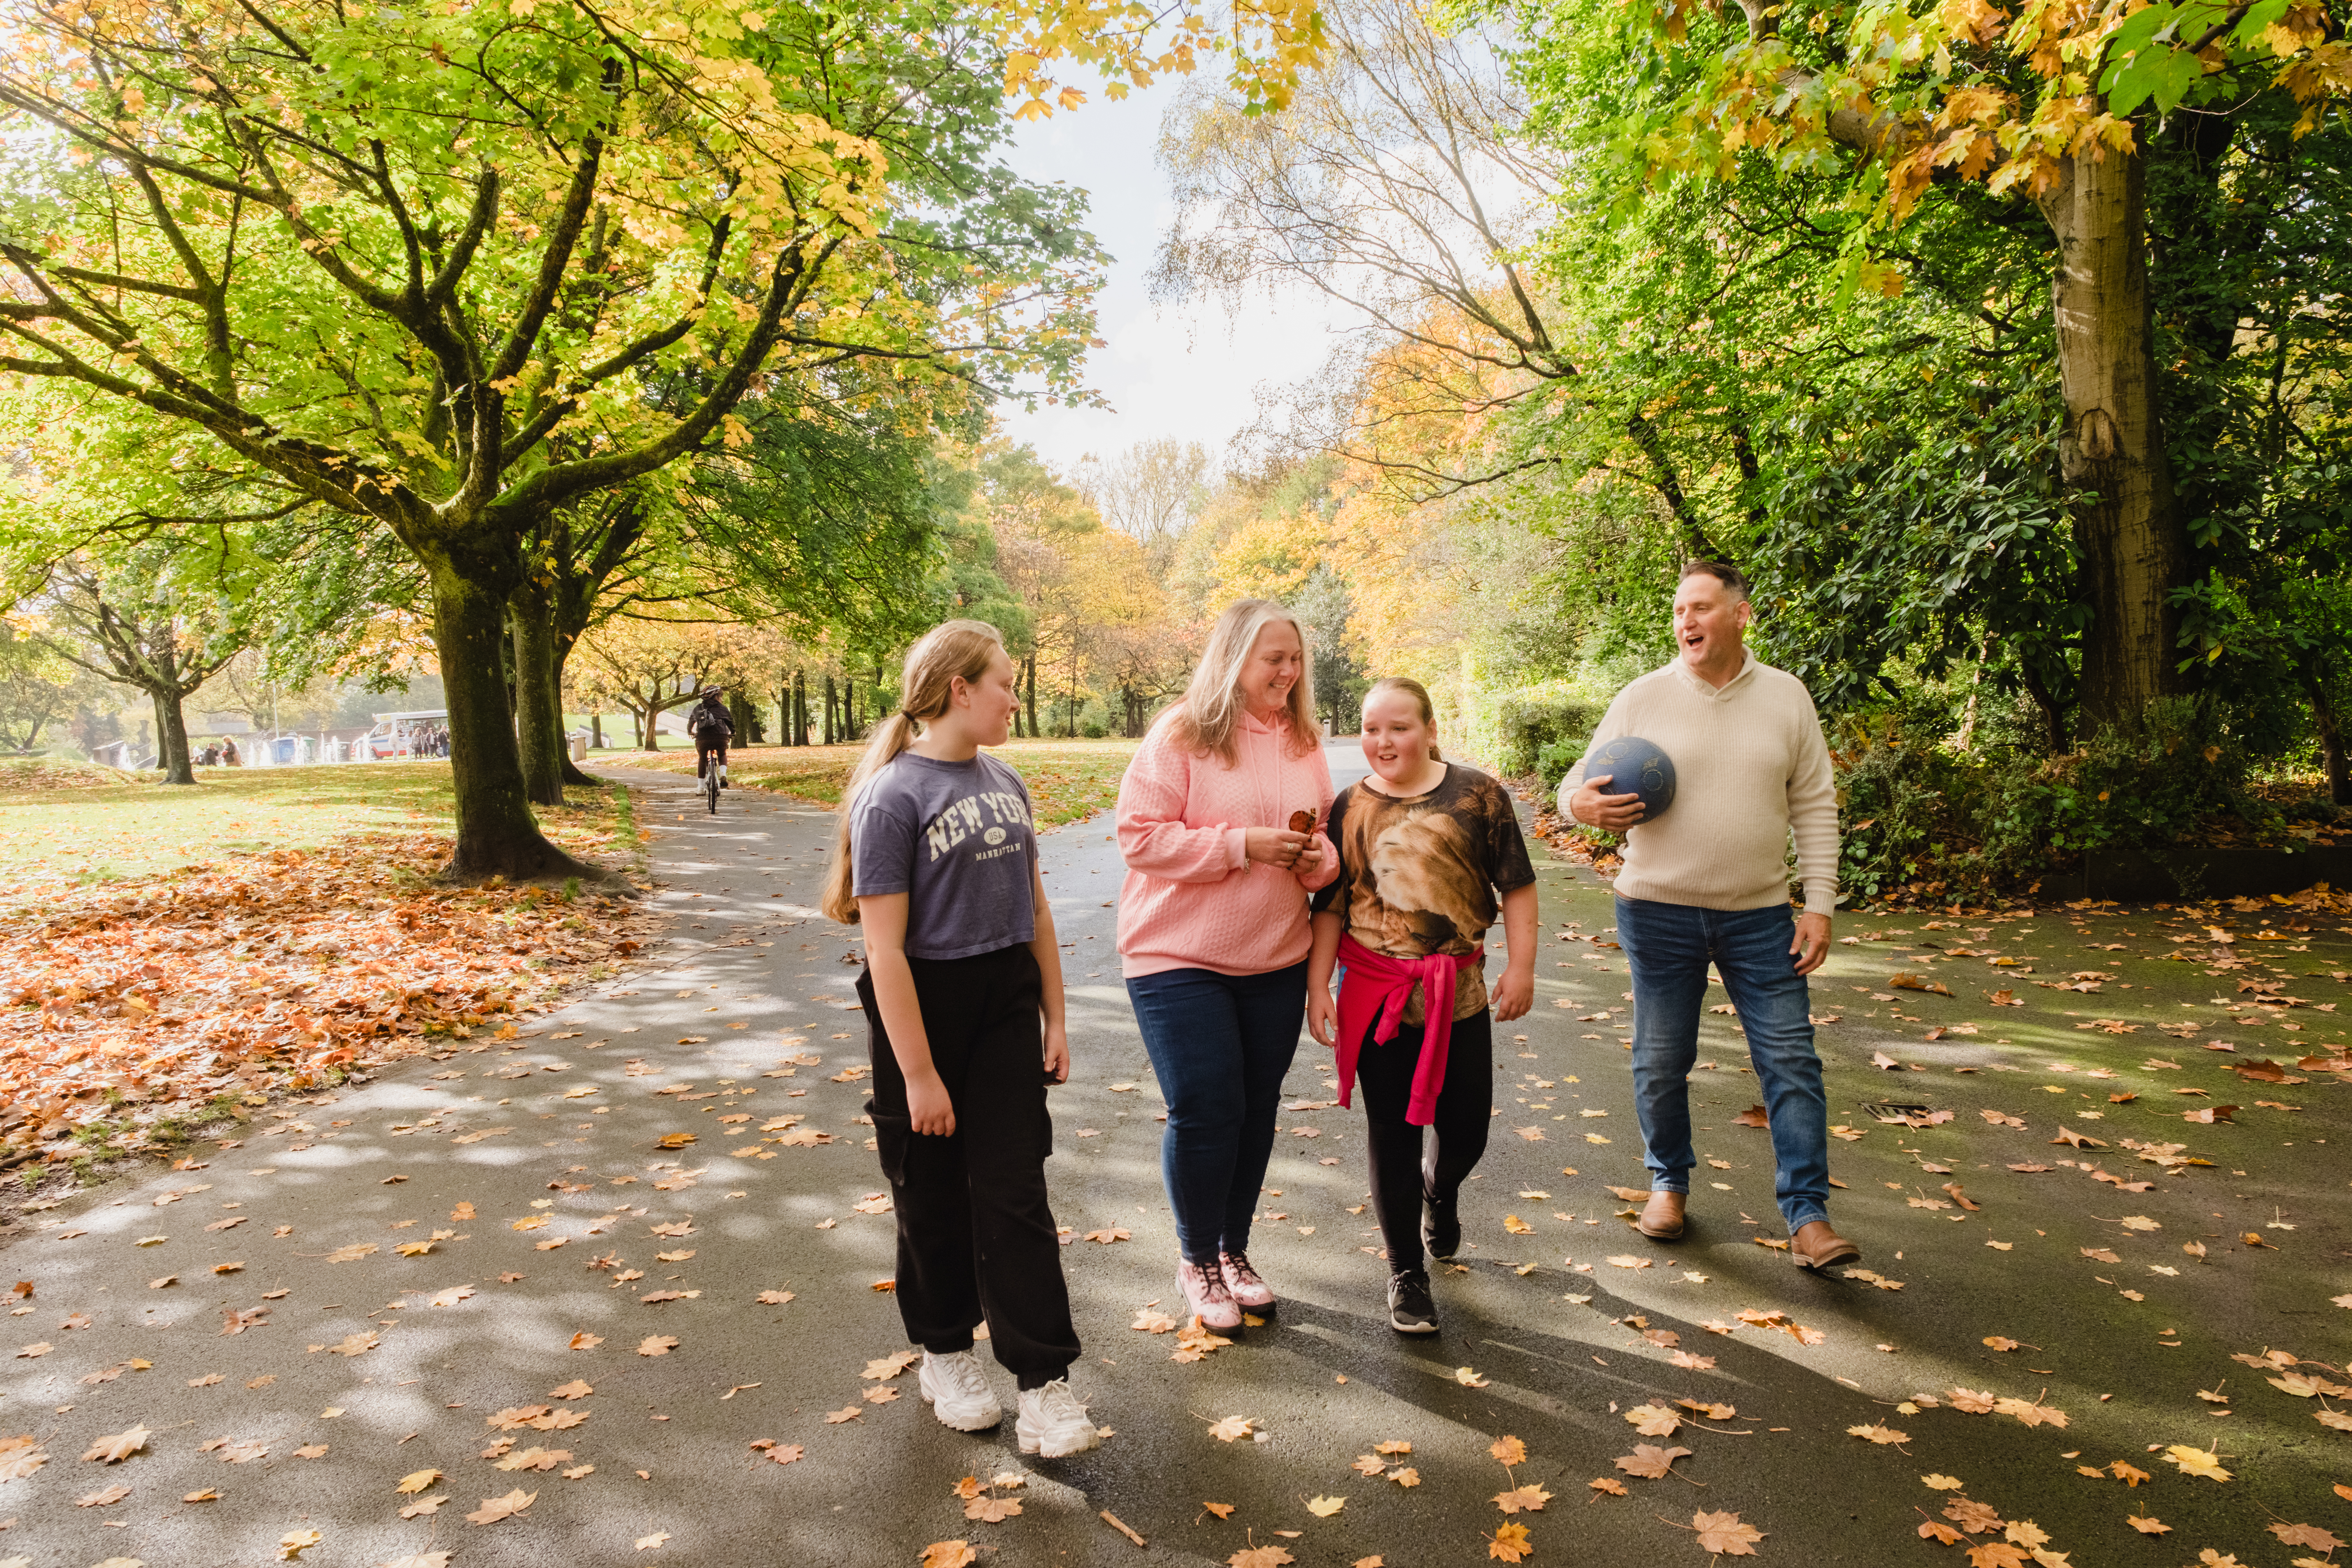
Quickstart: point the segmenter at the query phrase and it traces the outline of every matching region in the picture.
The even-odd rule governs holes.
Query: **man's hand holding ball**
[[[1643,818],[1644,811],[1639,793],[1604,794],[1601,787],[1612,782],[1612,775],[1604,774],[1596,779],[1588,779],[1570,796],[1570,813],[1578,822],[1621,835]]]

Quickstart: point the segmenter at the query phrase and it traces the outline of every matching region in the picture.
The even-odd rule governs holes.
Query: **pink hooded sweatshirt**
[[[1236,764],[1229,767],[1215,755],[1192,755],[1173,741],[1170,716],[1153,725],[1122,778],[1116,816],[1118,839],[1128,871],[1118,900],[1118,943],[1127,978],[1181,968],[1202,968],[1235,975],[1266,973],[1305,961],[1311,941],[1307,896],[1336,878],[1339,860],[1326,833],[1334,790],[1320,743],[1293,755],[1286,731],[1245,714],[1235,731]],[[1309,878],[1245,859],[1245,830],[1250,827],[1286,828],[1293,812],[1313,811],[1323,840],[1321,870]]]

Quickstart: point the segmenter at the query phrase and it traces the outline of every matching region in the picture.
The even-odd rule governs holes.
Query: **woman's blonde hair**
[[[976,683],[987,671],[994,656],[1004,651],[1002,635],[996,627],[977,620],[961,619],[942,623],[916,642],[906,656],[902,672],[900,710],[879,723],[842,795],[834,851],[820,907],[828,918],[845,924],[859,921],[851,855],[851,816],[856,799],[864,784],[912,744],[925,725],[944,714],[950,705],[954,679]]]
[[[1365,700],[1384,690],[1399,690],[1410,695],[1417,701],[1421,716],[1425,727],[1433,732],[1435,729],[1433,704],[1427,689],[1419,681],[1411,678],[1391,677],[1377,679],[1366,690]],[[1443,761],[1442,753],[1433,739],[1428,748],[1429,760]]]
[[[1298,680],[1291,687],[1286,708],[1293,752],[1303,755],[1318,743],[1312,681],[1312,652],[1306,627],[1290,610],[1272,601],[1246,597],[1227,606],[1213,625],[1187,690],[1170,719],[1178,742],[1195,753],[1213,753],[1230,767],[1238,761],[1234,733],[1244,710],[1239,681],[1261,632],[1269,625],[1287,623],[1298,636],[1304,656]]]

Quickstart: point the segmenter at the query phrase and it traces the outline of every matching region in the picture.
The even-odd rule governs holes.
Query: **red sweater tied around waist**
[[[1385,1045],[1398,1035],[1402,1015],[1416,984],[1423,987],[1427,1025],[1410,1093],[1406,1119],[1408,1125],[1430,1126],[1446,1072],[1457,975],[1465,967],[1484,967],[1485,946],[1460,957],[1436,953],[1417,959],[1399,959],[1377,952],[1342,932],[1338,954],[1344,970],[1338,999],[1337,1051],[1340,1106],[1349,1107],[1359,1054],[1368,1029],[1378,1019],[1374,1043]]]

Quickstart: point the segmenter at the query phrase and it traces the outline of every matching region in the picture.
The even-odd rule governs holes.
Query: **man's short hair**
[[[1747,597],[1750,585],[1748,581],[1737,567],[1727,563],[1701,558],[1689,560],[1681,568],[1677,583],[1697,574],[1709,575],[1717,579],[1723,588],[1737,597]]]

